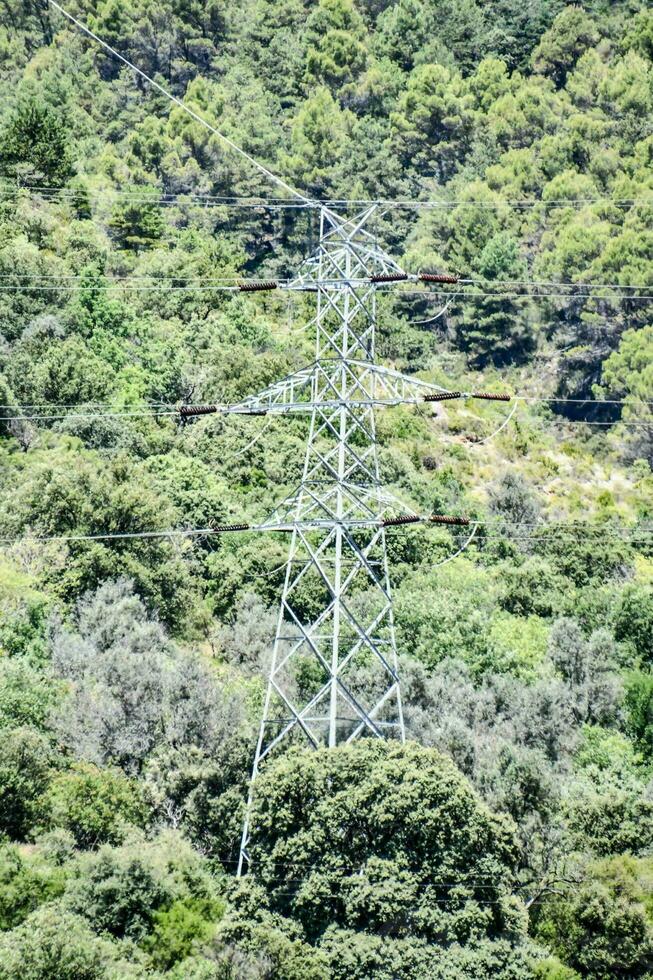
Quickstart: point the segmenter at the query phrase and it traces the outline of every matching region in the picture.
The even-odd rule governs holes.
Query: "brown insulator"
[[[479,399],[495,401],[509,402],[511,400],[511,396],[504,394],[497,394],[482,392],[473,392],[471,396],[474,398]]]
[[[260,291],[273,290],[278,288],[278,281],[243,281],[238,284],[238,289],[241,291]]]
[[[470,520],[468,518],[445,515],[430,515],[429,521],[432,523],[448,525],[453,525],[466,526],[470,524]]]
[[[217,413],[217,405],[182,405],[179,409],[179,413],[183,419],[184,418],[210,414]]]
[[[246,523],[234,524],[216,524],[212,521],[209,521],[209,526],[214,533],[248,530],[250,526]]]
[[[408,279],[408,275],[405,273],[392,273],[390,274],[379,274],[370,276],[370,281],[373,283],[380,283],[400,281],[404,281]]]
[[[422,281],[449,284],[456,284],[459,280],[459,276],[445,274],[431,273],[420,273],[418,278]]]
[[[456,391],[451,392],[445,392],[433,394],[429,394],[423,397],[425,402],[436,402],[446,400],[457,399],[463,397],[462,392]]]
[[[385,527],[392,526],[402,525],[420,522],[421,518],[415,515],[402,515],[402,516],[391,518],[386,518],[381,521],[381,525]]]

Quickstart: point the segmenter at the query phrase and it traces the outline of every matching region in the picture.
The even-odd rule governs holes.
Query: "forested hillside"
[[[182,426],[175,408],[182,402],[233,402],[312,361],[311,294],[224,291],[221,281],[289,276],[318,241],[318,213],[292,200],[200,124],[88,39],[43,0],[0,0],[0,966],[0,980],[331,980],[605,980],[653,977],[653,14],[645,2],[525,0],[69,0],[71,13],[261,162],[312,198],[382,201],[372,222],[379,240],[408,272],[445,271],[470,281],[432,291],[400,288],[379,295],[378,350],[383,363],[448,388],[517,394],[511,406],[467,401],[386,409],[377,419],[383,482],[416,513],[464,514],[482,524],[464,552],[466,529],[418,526],[388,529],[408,744],[364,740],[329,752],[294,748],[264,767],[254,801],[251,875],[235,879],[247,787],[288,541],[283,535],[253,533],[83,540],[86,536],[206,528],[212,522],[260,522],[300,479],[308,423],[302,419],[212,415]]]

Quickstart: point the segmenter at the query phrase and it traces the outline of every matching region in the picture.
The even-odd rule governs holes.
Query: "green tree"
[[[584,882],[577,890],[547,904],[537,931],[540,937],[551,944],[562,960],[589,980],[613,980],[617,977],[635,979],[649,976],[653,959],[653,932],[647,909],[650,902],[650,885],[646,884],[650,871],[645,862],[638,862],[631,858],[613,858],[590,867]]]
[[[532,63],[536,71],[550,76],[559,87],[563,85],[569,72],[583,52],[597,42],[599,34],[594,18],[578,6],[569,6],[557,16],[551,27],[542,37],[532,55]]]
[[[43,815],[42,796],[49,783],[56,757],[47,738],[31,728],[15,728],[5,730],[0,741],[0,832],[13,840],[25,840],[32,834]]]
[[[164,222],[162,210],[159,206],[159,193],[155,190],[139,188],[137,192],[139,197],[132,200],[128,197],[115,206],[109,222],[109,226],[115,236],[117,245],[122,248],[138,250],[152,246],[160,237],[164,227]]]
[[[441,182],[449,179],[464,156],[473,124],[472,98],[458,73],[441,65],[428,64],[418,66],[411,72],[406,89],[399,99],[396,112],[391,114],[395,143],[405,165],[410,161],[426,176],[437,176]]]
[[[523,528],[536,526],[540,518],[540,508],[537,498],[525,479],[519,472],[508,471],[489,487],[489,511],[500,522],[507,535],[523,533]]]
[[[433,8],[419,0],[401,0],[388,5],[378,18],[374,42],[375,49],[381,54],[389,58],[406,72],[414,68],[415,58],[428,39],[429,32],[433,30],[435,17]]]
[[[403,747],[367,740],[335,750],[291,753],[263,773],[252,816],[252,889],[267,896],[266,903],[276,927],[289,928],[294,921],[302,926],[300,935],[331,950],[333,929],[353,930],[357,942],[366,943],[365,936],[389,937],[376,948],[385,971],[401,961],[407,938],[443,957],[451,941],[465,946],[484,937],[491,942],[508,934],[519,945],[524,929],[523,909],[510,892],[517,852],[511,821],[491,814],[448,760],[436,752],[413,744]],[[226,922],[225,935],[247,935],[247,919],[239,916],[238,905]],[[349,976],[369,976],[369,962],[364,956]],[[246,893],[240,898],[242,916],[249,900]],[[333,951],[332,970],[341,952]]]
[[[8,372],[18,399],[37,398],[44,404],[62,402],[68,404],[82,403],[105,396],[110,392],[114,378],[114,372],[110,364],[93,352],[80,336],[71,336],[62,340],[57,337],[54,341],[24,342],[16,350]]]
[[[343,153],[352,119],[349,112],[341,110],[327,87],[318,87],[313,95],[302,104],[292,123],[291,138],[291,155],[282,157],[282,165],[293,173],[302,184],[313,192],[322,194],[326,191],[334,167]]]
[[[60,686],[43,676],[43,673],[27,663],[21,658],[0,657],[0,729],[8,729],[22,727],[29,727],[43,730],[48,727],[49,716],[57,703],[61,694]]]
[[[649,759],[653,757],[653,675],[647,672],[637,671],[629,675],[626,682],[625,701],[628,712],[628,719],[630,732],[639,750]]]
[[[653,350],[653,326],[647,326],[640,330],[628,330],[623,334],[618,351],[611,354],[604,364],[602,378],[602,389],[612,396],[621,396],[635,400],[643,398],[650,394],[653,377],[651,365],[651,358]]]
[[[625,399],[623,418],[627,421],[631,419],[646,421],[651,419],[650,393],[653,389],[653,326],[649,325],[638,329],[626,330],[621,337],[618,349],[612,352],[602,365],[601,384],[596,386],[595,393],[600,397]],[[653,437],[650,429],[643,426],[630,437],[636,441],[634,454],[653,460]]]
[[[57,903],[51,903],[37,910],[16,928],[0,935],[0,980],[113,980],[117,977],[126,980],[142,980],[151,975],[145,968],[144,960],[134,949],[124,950],[107,940],[98,938],[82,918],[62,909]]]
[[[78,858],[76,873],[69,878],[64,899],[66,906],[87,919],[97,932],[146,943],[155,952],[155,945],[148,935],[157,924],[167,947],[167,954],[162,948],[162,959],[169,957],[172,962],[186,949],[188,928],[206,932],[206,923],[212,916],[219,917],[222,910],[219,881],[212,876],[207,863],[179,834],[168,832],[148,842],[138,837],[119,847],[104,845],[95,852],[88,852]],[[195,915],[199,911],[205,923],[199,924]],[[157,913],[166,911],[170,914],[157,918]],[[182,908],[190,913],[190,923]]]
[[[48,863],[41,854],[23,854],[16,845],[2,845],[0,849],[0,930],[8,930],[18,925],[32,912],[43,903],[48,902],[61,895],[64,889],[64,874],[62,870]]]
[[[124,456],[102,461],[101,456],[77,455],[75,467],[71,467],[69,455],[65,452],[59,456],[55,453],[30,469],[30,477],[14,487],[11,514],[0,515],[6,527],[9,521],[14,534],[29,525],[43,534],[103,534],[107,532],[161,530],[176,525],[175,513],[169,502],[149,488],[144,469],[135,479],[135,461]],[[137,589],[168,623],[180,624],[189,612],[191,571],[180,553],[171,547],[170,542],[155,537],[149,540],[121,541],[77,541],[69,545],[72,560],[63,568],[55,562],[52,566],[45,562],[41,569],[41,582],[48,582],[52,592],[69,603],[104,582],[125,576],[134,581]]]
[[[648,851],[653,843],[653,803],[646,798],[646,782],[643,773],[638,772],[635,766],[619,765],[618,757],[611,760],[612,766],[586,765],[573,784],[573,795],[567,802],[564,809],[569,834],[578,850],[588,851],[599,856],[605,856],[618,853],[642,854]]]
[[[308,75],[317,81],[337,88],[345,82],[351,81],[365,68],[366,52],[364,42],[364,22],[350,0],[321,0],[307,19],[306,27],[311,43],[307,50],[306,61]]]
[[[532,547],[536,553],[546,557],[557,571],[579,586],[609,581],[619,568],[628,567],[632,560],[633,554],[628,544],[620,540],[615,535],[603,534],[601,528],[591,527],[589,522],[577,522],[575,528],[563,537],[557,531],[543,528],[533,537]]]
[[[634,654],[647,667],[653,666],[653,595],[650,589],[643,585],[627,584],[620,594],[613,615],[613,626],[615,638],[620,641],[624,641],[631,647]]]
[[[509,233],[500,232],[488,240],[475,263],[475,270],[480,278],[478,300],[472,304],[464,304],[458,328],[461,345],[469,351],[472,364],[482,366],[487,363],[503,364],[512,360],[524,361],[535,348],[536,342],[533,325],[533,313],[526,300],[505,298],[499,295],[492,296],[493,281],[523,281],[527,274],[526,265],[520,255],[518,242]]]
[[[547,957],[547,959],[534,964],[533,969],[534,980],[580,980],[580,974],[560,962],[557,958]]]
[[[636,14],[628,28],[623,42],[625,47],[632,48],[653,61],[653,13],[649,10],[641,10]]]
[[[50,825],[70,830],[79,848],[91,848],[105,843],[116,844],[123,841],[131,827],[144,825],[146,813],[139,788],[136,783],[119,771],[103,770],[89,763],[76,763],[69,770],[55,775],[49,787],[44,802]]]
[[[40,100],[33,97],[20,103],[5,125],[0,136],[0,163],[19,172],[21,167],[28,168],[28,176],[38,182],[54,186],[66,183],[73,174],[72,157],[72,136],[64,124],[60,115]]]
[[[177,900],[169,908],[155,912],[152,931],[144,943],[144,948],[148,950],[156,966],[163,969],[169,969],[190,955],[193,950],[206,944],[214,932],[225,906],[216,900],[186,898]]]

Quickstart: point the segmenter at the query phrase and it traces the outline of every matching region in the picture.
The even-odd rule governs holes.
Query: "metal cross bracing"
[[[239,875],[249,865],[249,817],[256,779],[262,764],[278,746],[294,738],[315,746],[332,746],[364,736],[405,739],[395,634],[383,518],[407,509],[383,491],[380,480],[374,412],[377,405],[422,400],[425,391],[443,390],[375,365],[376,288],[373,276],[402,273],[397,264],[383,252],[365,226],[375,208],[369,208],[350,219],[321,209],[320,243],[315,255],[305,262],[290,288],[317,293],[315,363],[241,403],[242,411],[304,411],[310,413],[310,427],[301,484],[272,514],[265,525],[289,527],[291,538],[252,775],[239,863]]]
[[[324,357],[271,385],[254,396],[250,396],[237,403],[222,408],[230,413],[236,414],[265,413],[284,414],[313,412],[317,408],[337,407],[342,399],[338,383],[344,370],[347,379],[349,400],[354,407],[379,407],[422,403],[426,396],[446,392],[441,386],[403,375],[399,372],[366,360],[328,358]]]

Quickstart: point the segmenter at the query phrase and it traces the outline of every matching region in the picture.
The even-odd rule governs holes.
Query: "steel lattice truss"
[[[417,404],[423,401],[425,395],[445,391],[442,387],[400,373],[368,361],[351,358],[344,360],[331,355],[316,361],[297,372],[282,379],[255,395],[229,406],[229,412],[247,414],[254,412],[262,412],[279,414],[294,413],[312,413],[314,409],[338,408],[342,400],[343,370],[346,383],[346,394],[352,408],[393,406],[401,404]]]
[[[249,862],[249,813],[255,781],[262,764],[279,745],[294,737],[313,746],[332,746],[364,736],[405,739],[383,519],[407,509],[384,492],[379,480],[374,407],[422,400],[425,393],[443,390],[375,365],[376,284],[370,278],[402,271],[380,250],[364,226],[373,208],[349,220],[324,209],[321,213],[320,245],[315,255],[303,265],[291,288],[317,293],[315,363],[233,407],[237,411],[310,412],[310,428],[301,485],[270,516],[265,526],[288,528],[291,538],[262,719],[254,760],[247,819],[243,830],[239,874]]]

